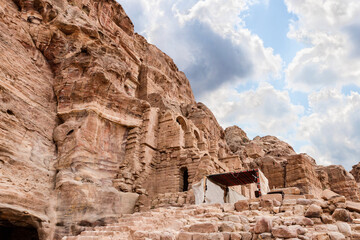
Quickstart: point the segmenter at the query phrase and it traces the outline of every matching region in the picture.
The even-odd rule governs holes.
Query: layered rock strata
[[[37,229],[41,239],[57,239],[66,234],[78,234],[86,226],[103,224],[113,221],[124,213],[132,213],[136,204],[137,209],[146,209],[156,204],[157,194],[173,193],[178,196],[170,204],[193,203],[193,194],[186,198],[178,197],[191,188],[191,184],[207,174],[239,169],[243,166],[237,157],[229,154],[223,131],[210,111],[202,104],[195,102],[188,80],[168,56],[134,32],[132,23],[120,5],[114,1],[83,1],[1,0],[0,18],[1,38],[0,44],[1,72],[1,134],[0,151],[1,161],[0,206],[6,214],[0,216],[1,220],[11,226],[27,226]],[[29,216],[23,217],[23,211]]]
[[[60,239],[65,235],[76,235],[90,227],[100,226],[115,222],[124,214],[165,206],[182,206],[195,203],[191,185],[209,174],[260,167],[269,179],[272,187],[298,187],[302,193],[317,195],[322,188],[330,188],[356,201],[358,189],[351,192],[354,180],[345,172],[330,168],[317,168],[314,160],[307,155],[295,153],[291,146],[271,136],[250,140],[240,128],[223,130],[212,113],[204,104],[196,103],[189,82],[183,73],[178,70],[172,59],[134,32],[133,24],[119,4],[113,0],[70,0],[66,1],[44,0],[0,0],[0,213],[0,231],[11,232],[16,240],[37,235],[39,239]],[[254,197],[254,189],[245,187],[241,191],[248,198]]]
[[[330,189],[344,196],[349,200],[360,201],[360,192],[355,179],[351,172],[358,178],[357,164],[349,174],[341,165],[322,166],[318,166],[313,158],[305,154],[297,154],[290,145],[272,136],[256,137],[252,140],[249,139],[244,131],[236,126],[225,129],[225,138],[232,152],[238,155],[246,168],[260,168],[269,180],[270,189],[271,188],[298,187],[303,194],[312,194],[318,197],[322,189]]]

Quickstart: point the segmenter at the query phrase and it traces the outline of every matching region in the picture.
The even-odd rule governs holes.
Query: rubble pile
[[[159,208],[146,212],[130,214],[125,215],[116,223],[85,230],[78,236],[66,237],[62,240],[88,240],[92,239],[111,240],[143,240],[147,239],[158,240],[233,240],[272,239],[331,240],[360,239],[360,203],[347,201],[345,197],[328,190],[322,191],[322,199],[317,199],[310,195],[300,195],[299,189],[293,188],[283,189],[286,195],[276,194],[266,195],[259,199],[242,200],[234,204],[224,204],[190,205],[180,208],[175,207]]]

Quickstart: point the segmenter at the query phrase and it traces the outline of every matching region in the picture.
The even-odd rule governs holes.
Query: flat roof
[[[218,183],[224,186],[228,186],[243,185],[254,183],[258,183],[259,175],[259,169],[253,169],[251,170],[243,171],[231,172],[216,174],[208,175],[207,178],[216,183]]]

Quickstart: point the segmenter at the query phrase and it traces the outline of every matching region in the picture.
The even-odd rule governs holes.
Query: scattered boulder
[[[348,223],[344,222],[337,222],[336,224],[340,232],[347,237],[351,236],[352,235],[352,231],[350,225]]]
[[[212,223],[196,223],[198,224],[194,224],[189,227],[189,232],[207,233],[217,232],[218,230],[218,226],[216,224]]]
[[[236,229],[235,224],[232,222],[224,222],[220,225],[219,230],[219,231],[224,232],[234,232]]]
[[[330,224],[334,222],[332,216],[328,214],[322,214],[321,217],[322,222],[326,224]]]
[[[345,240],[346,238],[342,233],[336,232],[329,232],[328,234],[330,238],[330,240]]]
[[[346,204],[346,208],[349,210],[354,211],[358,213],[360,213],[360,203],[358,202],[347,201]]]
[[[321,215],[323,212],[321,207],[315,204],[311,204],[307,210],[306,209],[305,216],[308,217],[313,218],[317,218],[321,217]]]
[[[297,217],[296,219],[295,217],[295,222],[297,225],[306,226],[313,226],[314,224],[313,220],[309,218],[305,217]]]
[[[299,228],[298,228],[295,226],[278,226],[280,227],[275,227],[272,229],[272,233],[274,237],[285,238],[296,238],[298,235]]]
[[[235,210],[241,212],[239,211],[249,210],[249,204],[248,200],[241,200],[237,202],[236,202],[234,206],[235,206]]]
[[[351,220],[350,214],[349,213],[346,209],[342,209],[338,208],[337,210],[336,208],[332,215],[332,218],[337,221],[350,222]]]
[[[263,234],[259,234],[258,238],[261,239],[268,240],[272,239],[272,234],[270,233],[261,233]]]
[[[329,189],[326,189],[322,191],[321,196],[323,199],[328,200],[329,200],[336,197],[340,196],[340,195],[334,192]]]
[[[258,219],[257,219],[256,223],[254,227],[254,232],[257,233],[271,232],[272,228],[272,219],[268,217],[262,217]]]

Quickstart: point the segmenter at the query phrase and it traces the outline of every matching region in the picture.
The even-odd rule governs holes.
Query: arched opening
[[[183,118],[180,116],[179,115],[176,119],[177,123],[181,126],[182,129],[185,133],[187,130],[187,126],[185,121],[184,118]]]
[[[31,227],[24,227],[12,225],[11,223],[7,222],[5,223],[1,222],[0,229],[0,239],[3,240],[39,240],[38,233],[36,229]]]
[[[189,176],[188,173],[188,169],[185,167],[184,167],[180,169],[180,187],[179,191],[184,192],[188,191],[189,182],[188,180]]]
[[[39,240],[38,228],[41,229],[41,223],[45,221],[35,216],[30,214],[26,211],[19,211],[11,208],[7,208],[1,207],[0,210],[0,240]]]
[[[200,138],[200,137],[199,133],[195,130],[194,129],[194,134],[196,138],[196,147],[199,148]]]
[[[199,133],[195,130],[194,129],[194,134],[197,140],[197,142],[200,142],[200,137]]]

